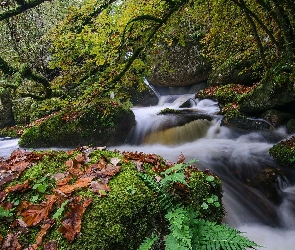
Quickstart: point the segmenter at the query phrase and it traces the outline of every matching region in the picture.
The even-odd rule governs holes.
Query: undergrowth
[[[165,215],[165,218],[168,223],[168,233],[164,234],[157,231],[158,235],[154,234],[150,237],[145,239],[138,250],[145,250],[156,249],[154,245],[164,245],[166,250],[223,250],[239,250],[252,248],[255,249],[260,246],[246,237],[239,231],[225,224],[221,224],[200,218],[200,212],[193,206],[193,202],[190,204],[186,202],[185,205],[180,198],[179,200],[175,192],[175,186],[180,185],[188,185],[186,178],[186,170],[193,161],[191,161],[185,164],[181,163],[177,164],[173,167],[159,174],[161,175],[156,179],[147,174],[139,173],[140,176],[147,185],[157,194],[159,205]]]

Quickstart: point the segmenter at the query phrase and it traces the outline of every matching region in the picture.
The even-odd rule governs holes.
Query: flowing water
[[[283,127],[276,130],[254,131],[246,131],[222,126],[218,103],[210,100],[195,100],[193,95],[170,95],[160,97],[158,106],[133,108],[137,123],[125,145],[108,148],[123,151],[134,151],[158,154],[175,163],[182,152],[186,160],[196,159],[196,165],[201,169],[208,169],[221,178],[224,192],[223,202],[226,210],[225,222],[245,233],[248,237],[269,250],[295,250],[295,170],[284,169],[276,165],[268,153],[269,148],[275,143],[289,136]],[[9,155],[12,151],[18,147],[17,140],[0,140],[0,157]],[[181,110],[185,113],[175,114],[157,115],[159,111],[166,108]],[[179,109],[179,105],[187,100],[190,108]]]
[[[269,250],[295,250],[295,171],[288,169],[283,169],[274,163],[268,152],[269,148],[274,144],[289,136],[283,127],[276,130],[248,131],[221,126],[221,116],[217,114],[220,108],[216,102],[209,100],[196,101],[192,95],[178,96],[161,96],[158,106],[134,108],[137,124],[125,145],[110,148],[122,151],[134,151],[158,154],[175,163],[182,152],[186,160],[196,159],[196,165],[201,169],[208,169],[221,178],[224,192],[223,202],[226,210],[225,222],[245,233],[248,237]],[[170,108],[185,111],[186,115],[175,114],[157,115],[160,111],[166,108]],[[189,99],[190,108],[180,109],[178,105]],[[201,119],[188,121],[183,117],[197,117]],[[204,115],[208,115],[204,120]]]

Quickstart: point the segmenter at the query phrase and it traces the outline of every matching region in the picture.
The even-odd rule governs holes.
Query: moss
[[[182,112],[180,110],[176,110],[168,108],[166,108],[162,110],[158,113],[159,115],[166,114],[178,114]]]
[[[295,136],[294,136],[289,139],[282,141],[274,145],[269,151],[270,154],[278,164],[288,167],[295,168]]]
[[[221,223],[224,216],[224,209],[222,205],[222,187],[220,179],[217,176],[209,175],[203,172],[198,171],[192,173],[190,177],[189,185],[194,207],[200,212],[200,217],[212,221],[216,222]]]
[[[133,161],[125,159],[121,153],[105,150],[97,150],[93,148],[87,148],[88,152],[85,164],[79,167],[84,168],[90,165],[102,161],[109,162],[114,158],[121,158],[121,170],[109,180],[110,191],[107,196],[100,197],[97,193],[92,192],[89,188],[82,188],[74,192],[73,196],[88,197],[92,199],[92,203],[86,210],[83,216],[81,232],[72,243],[68,242],[58,230],[69,207],[67,205],[61,216],[57,218],[55,224],[44,237],[43,242],[56,240],[58,250],[67,249],[100,249],[104,250],[115,249],[125,250],[137,249],[144,239],[153,233],[167,230],[167,222],[163,221],[163,211],[160,211],[156,195],[138,175],[138,171]],[[32,187],[36,184],[48,185],[42,192],[32,188],[20,193],[18,192],[9,193],[5,200],[13,203],[15,207],[23,200],[30,201],[38,204],[46,199],[46,195],[52,194],[56,186],[55,180],[50,176],[57,173],[63,173],[68,171],[65,162],[70,159],[74,159],[83,149],[67,152],[61,151],[44,151],[39,152],[42,156],[36,164],[25,170],[21,177],[7,186],[22,182],[29,179]],[[223,215],[223,208],[221,202],[222,192],[220,179],[208,173],[193,170],[189,175],[190,202],[200,211],[200,217],[214,221],[221,222]],[[18,239],[24,247],[34,243],[37,234],[42,226],[38,226],[28,227]],[[17,232],[17,228],[13,229],[9,226],[13,220],[19,217],[16,210],[10,218],[0,218],[0,234],[5,238],[9,232]],[[159,165],[156,166],[150,163],[143,163],[146,173],[157,175],[150,170],[154,167],[161,168],[166,166],[161,166],[163,158],[159,157],[157,161]],[[56,205],[49,216],[51,218],[60,206]],[[7,185],[1,188],[6,189]],[[204,203],[208,204],[206,208]]]
[[[25,130],[20,139],[19,144],[22,147],[30,147],[34,148],[39,147],[76,147],[84,145],[102,146],[107,145],[115,145],[122,144],[125,140],[135,121],[134,115],[131,110],[124,110],[119,107],[113,117],[108,120],[108,124],[105,124],[102,120],[102,114],[97,110],[89,109],[86,113],[72,112],[61,112],[50,117],[46,120],[37,125]]]

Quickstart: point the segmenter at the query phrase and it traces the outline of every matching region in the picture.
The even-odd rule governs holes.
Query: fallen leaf
[[[29,182],[27,179],[25,182],[21,184],[17,184],[6,188],[5,191],[5,192],[9,193],[10,192],[22,192],[26,190],[31,186],[29,186]]]
[[[18,236],[13,234],[14,233],[9,233],[6,238],[5,238],[1,248],[1,250],[21,250],[22,248],[22,247],[18,241]]]
[[[22,213],[21,215],[23,216],[22,220],[26,223],[28,227],[33,225],[33,226],[48,218],[48,215],[52,209],[53,205],[57,198],[55,195],[49,195],[45,198],[47,198],[47,201],[42,203],[38,205],[30,205],[27,210]]]
[[[54,222],[54,220],[52,220],[48,221],[45,225],[44,223],[41,227],[41,229],[36,238],[36,245],[38,246],[42,245],[43,238],[44,236],[47,232],[49,228],[53,226]]]
[[[79,234],[81,230],[81,225],[82,217],[87,207],[91,204],[92,200],[93,199],[87,198],[85,199],[83,204],[80,203],[81,197],[75,197],[71,203],[70,207],[70,211],[67,213],[66,218],[62,223],[62,226],[58,229],[64,236],[69,242],[72,242]]]
[[[102,196],[111,190],[109,186],[106,184],[100,182],[94,181],[92,181],[90,185],[90,188],[92,192],[99,193],[101,197]],[[100,192],[103,191],[102,190],[107,192]]]
[[[57,250],[57,243],[54,239],[53,241],[46,242],[44,245],[44,250]]]
[[[88,186],[93,179],[95,177],[91,176],[90,177],[86,177],[78,179],[73,185],[66,185],[62,186],[57,189],[55,189],[55,192],[60,193],[64,193],[62,194],[68,195],[72,193],[74,191],[81,188],[86,187]]]

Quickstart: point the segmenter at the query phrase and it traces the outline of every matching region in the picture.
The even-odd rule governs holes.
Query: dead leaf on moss
[[[69,195],[74,191],[81,188],[86,187],[90,184],[94,177],[92,176],[88,177],[86,177],[78,179],[73,185],[65,185],[60,187],[56,189],[55,188],[55,192],[60,193],[62,193],[66,195]]]
[[[0,202],[3,202],[8,194],[4,191],[1,191],[0,194]]]
[[[9,193],[10,192],[22,192],[30,188],[29,182],[27,179],[25,182],[21,184],[17,184],[6,188],[5,191],[5,192]]]
[[[48,229],[52,227],[54,225],[55,221],[53,220],[48,220],[48,222],[47,223],[42,225],[41,228],[41,229],[36,238],[36,245],[38,246],[42,245],[43,238],[46,233],[47,233]]]
[[[108,192],[110,192],[111,189],[110,188],[108,185],[100,182],[94,181],[92,181],[90,187],[92,192],[98,193],[101,196],[105,196],[107,191]],[[101,191],[105,191],[105,192],[101,192]]]
[[[9,233],[6,238],[5,238],[1,248],[1,250],[21,250],[22,248],[22,247],[19,242],[18,239],[18,235],[12,234],[14,233]]]
[[[93,199],[87,198],[84,200],[83,204],[80,203],[81,197],[75,197],[72,201],[70,205],[70,211],[67,213],[66,218],[62,223],[62,226],[58,229],[64,236],[69,242],[72,242],[79,234],[81,230],[81,225],[82,217],[87,207],[91,204],[92,200]]]
[[[46,242],[44,245],[44,250],[57,250],[57,243],[54,239],[53,241]]]
[[[53,205],[55,202],[57,198],[55,195],[49,195],[45,198],[47,198],[47,201],[37,205],[30,205],[27,210],[20,214],[24,217],[23,218],[22,220],[26,223],[28,227],[36,225],[42,221],[48,218],[48,215],[52,209]]]

